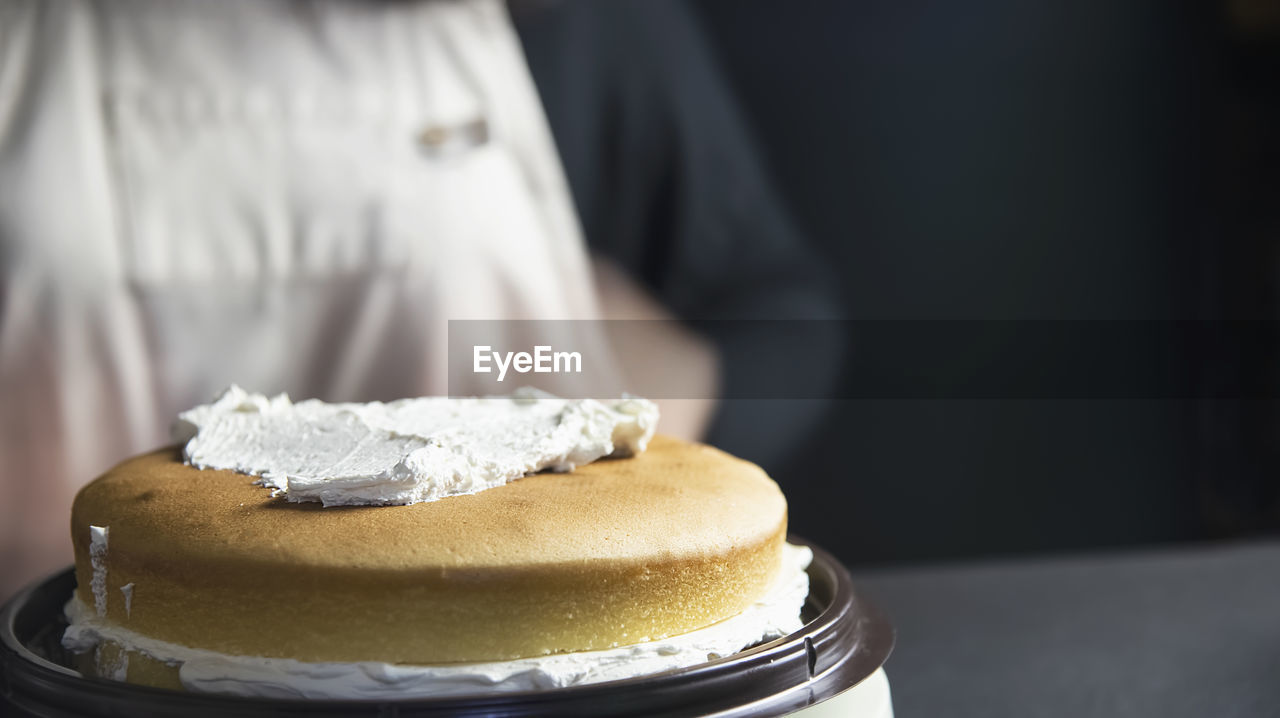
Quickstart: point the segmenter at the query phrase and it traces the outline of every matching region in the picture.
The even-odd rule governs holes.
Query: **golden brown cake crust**
[[[777,573],[786,529],[786,504],[777,486],[758,467],[706,446],[656,436],[648,451],[633,459],[599,461],[567,474],[539,474],[476,494],[405,506],[326,508],[277,500],[245,474],[187,467],[173,448],[129,459],[81,490],[71,517],[80,599],[92,607],[89,525],[108,526],[107,619],[151,637],[226,653],[315,660],[426,663],[507,659],[628,644],[694,630],[736,614],[765,592]],[[119,587],[134,583],[127,614]]]

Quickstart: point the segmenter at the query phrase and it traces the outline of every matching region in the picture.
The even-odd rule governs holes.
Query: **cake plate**
[[[405,700],[326,700],[249,698],[171,691],[82,676],[70,667],[69,656],[58,642],[66,625],[62,609],[75,588],[74,571],[69,568],[16,594],[0,611],[0,713],[43,717],[147,715],[160,717],[345,715],[408,718],[448,716],[501,716],[512,718],[539,716],[778,716],[803,711],[806,716],[840,715],[849,718],[889,718],[892,714],[887,682],[881,669],[894,644],[894,630],[885,615],[856,589],[846,568],[820,547],[794,536],[789,541],[812,548],[815,557],[809,568],[810,592],[802,614],[806,625],[795,633],[715,661],[642,677],[549,690]]]

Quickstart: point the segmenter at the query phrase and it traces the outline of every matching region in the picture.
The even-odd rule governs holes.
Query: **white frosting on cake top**
[[[636,397],[612,401],[562,399],[534,390],[521,390],[511,397],[405,399],[386,403],[327,403],[312,399],[294,404],[287,395],[250,394],[233,385],[212,403],[181,413],[173,431],[175,441],[184,443],[184,460],[195,467],[233,470],[261,477],[260,482],[292,502],[318,501],[327,506],[411,504],[486,490],[542,470],[567,471],[605,456],[629,456],[643,451],[655,430],[659,413],[654,403]]]

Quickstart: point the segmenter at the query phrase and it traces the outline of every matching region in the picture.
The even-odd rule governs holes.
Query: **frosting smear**
[[[273,397],[249,393],[234,384],[213,402],[182,413],[173,428],[173,440],[184,444],[184,460],[195,467],[231,470],[260,477],[260,483],[293,502],[319,501],[326,506],[410,504],[483,491],[542,470],[565,471],[606,456],[629,456],[642,452],[655,431],[659,412],[653,403],[636,397],[610,401],[561,399],[535,390],[518,390],[512,397],[405,399],[387,403],[326,403],[315,399],[294,403],[284,393]]]

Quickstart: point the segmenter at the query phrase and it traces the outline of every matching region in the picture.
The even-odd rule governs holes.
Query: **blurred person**
[[[0,0],[0,553],[0,597],[70,559],[66,517],[76,488],[124,457],[164,443],[176,412],[209,399],[226,384],[340,402],[448,393],[444,346],[448,319],[753,318],[828,317],[831,305],[820,272],[782,211],[689,16],[677,2],[521,3],[512,11],[496,0],[417,2],[238,0],[214,3],[192,0]],[[697,396],[732,395],[734,383],[795,374],[752,333],[709,327],[704,336],[673,325],[659,350],[707,388]],[[811,406],[765,424],[747,408],[720,413],[711,439],[779,451],[815,416]],[[715,405],[704,399],[664,403],[663,431],[692,438],[705,434]],[[624,377],[648,364],[643,351],[630,347],[612,357]],[[832,370],[821,365],[794,379],[812,383]]]

